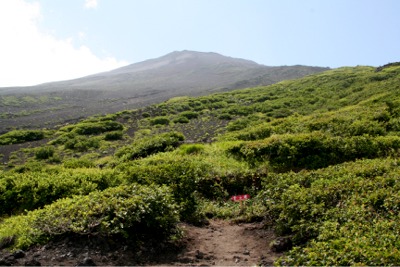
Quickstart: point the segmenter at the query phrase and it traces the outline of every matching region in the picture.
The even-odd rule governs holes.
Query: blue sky
[[[158,57],[173,51],[182,50],[190,50],[219,53],[228,56],[249,59],[261,64],[272,66],[297,64],[328,67],[367,65],[377,66],[400,60],[400,1],[395,0],[193,0],[0,0],[0,34],[2,38],[0,45],[0,86],[29,85],[58,80],[70,79],[116,68],[124,65]]]

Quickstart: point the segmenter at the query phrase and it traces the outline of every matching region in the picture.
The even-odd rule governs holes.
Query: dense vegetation
[[[392,64],[376,69],[369,67],[341,68],[295,80],[281,82],[270,86],[252,88],[200,97],[178,97],[159,104],[109,115],[93,117],[58,129],[54,133],[46,131],[47,144],[39,147],[24,148],[4,158],[8,162],[0,173],[0,215],[2,219],[0,230],[0,247],[16,249],[47,241],[61,234],[73,234],[119,236],[141,240],[152,233],[166,240],[176,234],[177,221],[201,223],[207,218],[229,218],[242,221],[259,220],[274,228],[278,235],[288,238],[292,245],[275,264],[288,265],[397,265],[400,261],[399,244],[400,206],[400,66]],[[230,195],[246,193],[253,195],[245,210],[229,200]],[[21,134],[14,131],[0,137],[1,140],[10,140]]]

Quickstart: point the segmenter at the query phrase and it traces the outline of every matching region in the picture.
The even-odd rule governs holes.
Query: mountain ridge
[[[53,125],[95,114],[102,114],[141,107],[146,105],[163,101],[176,96],[195,96],[261,85],[266,85],[289,79],[298,78],[310,74],[326,70],[329,68],[302,66],[281,66],[277,67],[265,66],[249,60],[228,57],[212,52],[175,51],[163,56],[133,64],[113,70],[70,80],[42,84],[37,86],[0,88],[0,129],[24,127],[28,128],[44,126],[44,121],[48,125]],[[10,102],[5,100],[11,97],[17,98]],[[47,98],[47,102],[40,100]],[[32,119],[37,122],[32,124]],[[28,97],[31,101],[26,101]]]

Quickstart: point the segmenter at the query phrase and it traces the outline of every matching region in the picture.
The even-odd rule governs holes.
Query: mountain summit
[[[189,65],[193,68],[197,68],[202,66],[215,65],[221,65],[226,64],[235,65],[239,67],[248,68],[256,68],[262,66],[250,60],[239,59],[223,56],[219,54],[211,52],[207,53],[184,50],[185,51],[176,51],[168,54],[159,58],[147,60],[139,63],[133,64],[110,72],[114,74],[119,73],[129,73],[143,71],[153,70],[167,67],[170,68],[187,68]]]
[[[54,82],[28,87],[0,88],[0,96],[11,95],[19,100],[17,105],[0,105],[0,113],[5,114],[0,122],[0,129],[11,124],[15,127],[28,126],[32,123],[31,116],[35,116],[35,120],[48,124],[61,123],[66,120],[75,120],[84,116],[121,111],[163,101],[176,96],[196,96],[254,86],[272,84],[282,80],[298,78],[310,74],[327,70],[327,68],[303,66],[291,66],[271,67],[258,64],[252,61],[224,56],[216,53],[197,52],[184,50],[170,53],[161,57],[133,64],[107,72],[100,73],[68,81]],[[33,101],[27,102],[23,101],[34,98],[42,100],[37,102]],[[13,114],[23,114],[17,117]],[[44,103],[43,99],[50,99]]]

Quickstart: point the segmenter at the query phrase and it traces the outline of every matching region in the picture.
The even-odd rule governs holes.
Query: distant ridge
[[[184,95],[189,96],[195,96],[261,85],[269,85],[283,80],[297,78],[314,73],[324,71],[329,68],[302,66],[286,66],[274,67],[261,65],[253,61],[229,57],[211,52],[176,51],[160,57],[133,64],[107,72],[100,73],[76,79],[42,84],[37,86],[0,88],[0,96],[12,95],[19,99],[18,103],[5,105],[1,102],[0,109],[0,114],[3,114],[0,123],[0,128],[5,129],[10,126],[15,127],[36,127],[39,122],[51,125],[62,123],[67,120],[73,120],[95,114],[102,114],[140,107],[150,104],[164,101],[172,97]],[[50,101],[36,101],[24,102],[24,96],[43,99],[47,97]]]

